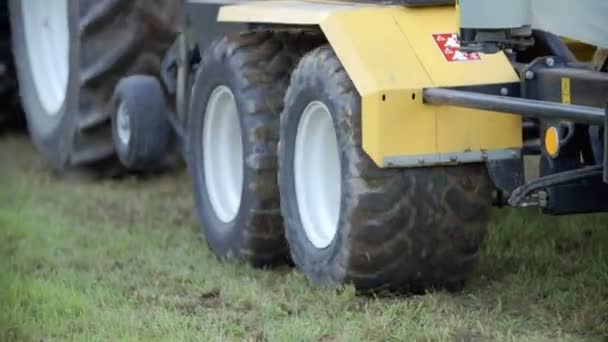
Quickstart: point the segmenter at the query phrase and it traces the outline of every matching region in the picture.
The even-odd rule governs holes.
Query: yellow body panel
[[[576,57],[580,61],[591,61],[597,48],[597,47],[589,44],[571,39],[566,38],[562,38],[568,47]]]
[[[423,105],[422,89],[432,87],[492,84],[519,81],[512,66],[503,54],[483,55],[481,61],[459,62],[447,62],[432,38],[432,34],[458,32],[457,9],[452,7],[407,8],[395,6],[347,5],[333,2],[283,1],[264,1],[226,7],[220,13],[220,20],[319,25],[352,79],[362,98],[363,148],[379,166],[401,166],[412,163],[397,161],[419,156],[441,156],[430,160],[447,160],[446,156],[457,156],[464,153],[489,151],[518,148],[522,145],[521,118],[516,116],[443,106]]]
[[[218,20],[226,22],[246,22],[269,23],[291,24],[298,25],[318,25],[332,12],[349,8],[340,4],[334,4],[330,2],[304,1],[292,1],[276,0],[274,1],[253,1],[235,5],[225,6],[220,10]]]

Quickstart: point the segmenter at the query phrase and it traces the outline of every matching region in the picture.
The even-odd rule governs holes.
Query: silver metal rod
[[[568,105],[552,102],[525,99],[483,94],[474,92],[441,88],[429,88],[424,90],[424,99],[425,103],[438,105],[447,105],[498,112],[545,119],[557,119],[570,120],[579,123],[583,123],[595,125],[604,125],[605,113],[605,109],[593,107],[576,105]]]

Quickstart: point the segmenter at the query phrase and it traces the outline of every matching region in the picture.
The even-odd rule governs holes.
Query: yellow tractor
[[[180,136],[193,181],[197,209],[209,247],[220,258],[244,260],[255,266],[276,265],[291,259],[313,284],[330,288],[352,283],[360,290],[399,290],[421,292],[432,287],[459,289],[475,268],[493,205],[536,206],[553,215],[608,211],[606,115],[608,80],[605,57],[596,56],[595,65],[575,58],[562,36],[596,46],[608,46],[608,33],[596,31],[608,17],[608,6],[602,1],[589,1],[585,6],[564,1],[500,0],[300,1],[226,1],[186,0],[181,33],[163,64],[162,78],[171,98],[169,119]],[[539,178],[524,179],[524,157],[532,155],[540,158]]]
[[[25,94],[26,110],[96,108],[100,110],[57,125],[68,128],[70,136],[50,146],[41,138],[37,144],[61,166],[115,153],[128,169],[150,169],[166,151],[168,125],[172,126],[191,173],[197,208],[204,234],[212,251],[221,259],[239,259],[260,267],[293,261],[313,284],[330,288],[353,283],[358,289],[422,292],[430,288],[460,289],[477,264],[493,206],[540,206],[545,213],[555,215],[608,211],[608,150],[606,102],[608,97],[607,55],[600,50],[592,63],[576,59],[563,37],[599,47],[608,47],[608,4],[603,0],[588,0],[584,4],[565,0],[407,0],[382,1],[274,0],[261,1],[185,0],[178,38],[165,56],[159,78],[140,74],[119,80],[101,62],[91,64],[88,73],[56,83],[71,90],[102,89],[100,101],[79,101],[50,92],[46,101],[33,101],[33,90]],[[524,178],[524,160],[528,155],[540,159],[537,179]],[[173,11],[148,22],[146,33],[170,33],[162,29]],[[100,4],[97,8],[103,14],[83,28],[111,23],[114,17]],[[97,148],[67,151],[61,148],[84,138]],[[42,0],[24,20],[44,21]],[[163,49],[151,39],[134,53]],[[60,40],[61,52],[78,59],[78,52]],[[106,125],[110,116],[114,147],[107,146]],[[74,35],[75,9],[70,7],[70,35]],[[38,44],[50,54],[53,50],[38,34]],[[12,0],[14,12],[29,10]],[[94,60],[98,55],[84,51],[81,58]],[[33,68],[33,79],[46,79]],[[58,64],[58,75],[69,65]],[[50,114],[47,122],[60,122]],[[108,8],[124,2],[108,2]]]

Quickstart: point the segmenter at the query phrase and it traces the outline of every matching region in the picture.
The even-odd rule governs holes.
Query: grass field
[[[142,179],[97,182],[59,179],[49,174],[23,136],[9,136],[0,139],[0,341],[96,340],[306,341],[605,341],[608,331],[608,215],[561,218],[542,217],[534,211],[496,211],[479,270],[463,292],[458,294],[438,293],[413,297],[375,298],[356,296],[350,287],[338,292],[315,289],[296,270],[285,268],[271,271],[255,270],[240,264],[222,264],[212,256],[202,238],[193,211],[189,180],[185,173]]]

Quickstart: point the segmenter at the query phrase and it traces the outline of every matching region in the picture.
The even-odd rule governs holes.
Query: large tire
[[[289,35],[285,33],[257,32],[225,37],[215,42],[204,52],[193,90],[190,112],[188,159],[191,170],[197,210],[207,242],[213,252],[222,259],[242,259],[255,266],[273,265],[287,261],[288,252],[280,211],[279,196],[276,178],[277,166],[276,144],[279,115],[283,107],[283,99],[295,61],[287,43]],[[216,124],[221,117],[232,120],[224,126]],[[236,196],[231,199],[222,198],[223,194],[234,192]],[[216,118],[216,108],[225,108]],[[224,163],[221,158],[231,156],[230,161]],[[216,153],[214,148],[227,148]],[[235,134],[227,136],[232,129]]]
[[[32,139],[44,158],[52,168],[61,171],[74,166],[91,165],[114,157],[110,120],[112,112],[111,100],[116,83],[122,78],[134,74],[158,75],[160,68],[160,58],[172,42],[175,32],[175,23],[181,0],[122,0],[69,0],[53,1],[31,0],[9,0],[13,41],[13,49],[16,61],[21,95]],[[54,86],[42,82],[50,79],[50,83],[57,82],[54,95],[50,96],[47,90]]]
[[[281,193],[281,205],[286,227],[286,233],[294,262],[314,284],[333,287],[351,283],[361,290],[389,290],[419,292],[435,287],[459,288],[474,269],[489,218],[492,186],[483,165],[466,165],[451,167],[433,167],[414,169],[379,169],[361,148],[361,99],[344,69],[331,48],[324,46],[313,51],[304,57],[292,76],[281,118],[279,153],[279,185]],[[332,137],[319,145],[316,152],[299,147],[296,157],[296,144],[315,144],[311,141],[299,140],[311,119],[301,120],[313,105],[321,108],[325,106]],[[333,234],[311,232],[324,222],[331,222]],[[310,191],[321,183],[318,197],[305,197],[301,191]],[[335,149],[335,160],[322,160],[324,151]],[[305,202],[322,204],[314,213],[308,213],[312,205],[302,209]],[[315,217],[336,217],[328,221],[315,221]],[[323,205],[336,208],[336,212],[327,212]],[[311,169],[309,165],[323,165],[323,169]],[[321,125],[311,132],[325,132]],[[332,176],[336,179],[327,182],[322,178]],[[304,220],[319,224],[307,226]],[[306,165],[307,169],[295,165]]]

